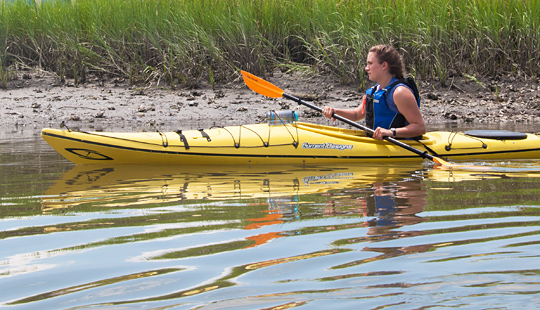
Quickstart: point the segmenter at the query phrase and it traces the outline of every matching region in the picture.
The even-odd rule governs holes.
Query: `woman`
[[[370,80],[379,83],[366,91],[362,105],[354,109],[341,109],[330,107],[323,107],[323,114],[331,120],[333,115],[338,115],[355,121],[366,118],[366,123],[375,130],[373,138],[382,141],[384,137],[409,138],[420,136],[426,133],[426,128],[419,108],[419,104],[411,88],[404,82],[399,81],[404,78],[404,65],[401,55],[392,47],[385,45],[378,45],[370,48],[367,59],[366,71]]]

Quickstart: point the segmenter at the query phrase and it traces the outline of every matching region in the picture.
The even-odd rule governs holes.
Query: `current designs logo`
[[[302,144],[302,148],[307,149],[336,149],[341,151],[344,150],[351,150],[353,147],[353,145],[335,144],[331,143],[313,144],[306,142]]]

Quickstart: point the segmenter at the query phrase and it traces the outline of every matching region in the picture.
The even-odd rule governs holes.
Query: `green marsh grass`
[[[540,64],[540,0],[396,0],[390,1],[342,0],[74,0],[49,0],[38,4],[28,0],[0,1],[0,56],[3,75],[14,64],[21,63],[54,72],[62,79],[71,77],[77,83],[84,82],[88,76],[125,78],[134,83],[166,82],[172,87],[178,86],[187,87],[203,82],[214,84],[235,78],[240,69],[263,75],[277,68],[284,70],[308,70],[315,73],[333,75],[343,83],[364,82],[364,66],[367,50],[373,45],[383,43],[393,45],[403,53],[410,71],[415,75],[426,78],[438,78],[443,84],[451,73],[475,76],[493,76],[506,73],[537,77]]]

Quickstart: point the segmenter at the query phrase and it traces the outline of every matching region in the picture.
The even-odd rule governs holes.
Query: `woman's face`
[[[367,63],[365,69],[368,75],[369,80],[376,82],[380,81],[381,77],[383,77],[386,73],[388,66],[386,62],[380,63],[375,53],[373,52],[369,52],[367,58]]]

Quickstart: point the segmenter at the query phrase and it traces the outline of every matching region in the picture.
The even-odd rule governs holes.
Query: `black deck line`
[[[220,154],[192,152],[165,151],[144,149],[114,145],[90,141],[82,139],[67,137],[49,133],[42,132],[42,135],[89,144],[93,145],[97,145],[105,147],[151,153],[158,153],[172,155],[208,156],[217,157],[215,156],[228,157],[243,157],[266,158],[300,158],[315,159],[319,158],[354,159],[383,159],[416,158],[421,156],[412,153],[410,156],[394,156],[390,157],[386,156],[316,156],[294,155],[257,155],[235,154],[228,154],[224,153]],[[489,152],[477,153],[466,153],[439,155],[438,157],[446,158],[466,156],[488,155],[493,154],[518,153],[534,151],[540,151],[540,148],[535,148],[533,149],[513,150]],[[113,137],[105,137],[108,138],[115,138]]]
[[[461,156],[473,156],[484,155],[499,154],[520,153],[527,152],[540,151],[540,148],[535,148],[531,149],[522,149],[516,150],[496,151],[491,152],[473,153],[468,153],[450,154],[442,155],[439,157],[448,158],[449,158]]]
[[[344,158],[359,159],[377,159],[400,158],[420,158],[420,156],[413,154],[409,156],[396,156],[392,157],[382,156],[316,156],[294,155],[275,155],[267,154],[269,155],[238,154],[225,153],[217,154],[213,153],[191,152],[168,151],[164,150],[155,150],[143,149],[131,147],[127,147],[91,141],[75,138],[62,136],[44,132],[43,135],[61,139],[74,141],[87,144],[119,149],[142,152],[166,154],[171,155],[197,156],[220,157],[232,157],[275,158],[304,158],[308,159],[327,158],[346,159]],[[194,147],[190,146],[191,150]]]

